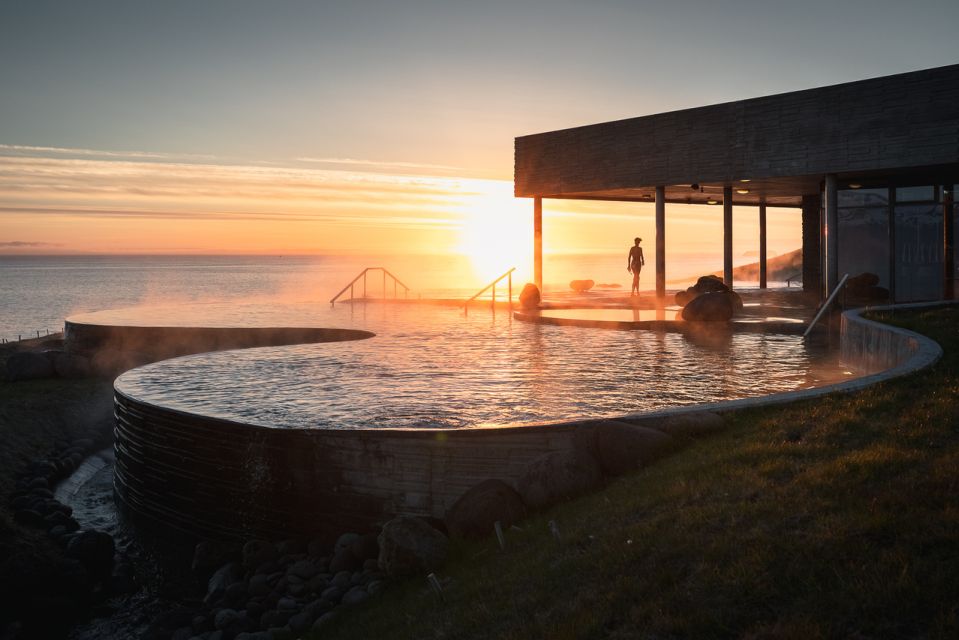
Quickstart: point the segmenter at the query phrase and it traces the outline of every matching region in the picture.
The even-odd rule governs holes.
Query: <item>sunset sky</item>
[[[626,1],[340,2],[54,2],[9,0],[0,4],[0,217],[0,252],[215,253],[478,253],[495,249],[521,260],[530,252],[531,203],[511,198],[513,138],[519,135],[956,63],[959,4],[952,0],[911,2],[792,2],[764,1],[643,3]],[[547,252],[621,252],[633,235],[653,236],[651,204],[546,202],[545,243]],[[667,252],[720,252],[721,223],[718,209],[690,207],[669,212]],[[774,253],[799,247],[798,214],[771,211],[770,249]],[[736,253],[742,256],[756,247],[755,209],[737,209]]]

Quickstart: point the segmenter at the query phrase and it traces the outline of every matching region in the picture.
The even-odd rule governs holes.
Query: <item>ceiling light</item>
[[[861,188],[862,185],[859,183],[849,183],[849,185],[848,185],[850,189],[857,189]]]
[[[740,182],[743,183],[747,183],[751,181],[751,179],[740,179]]]
[[[711,205],[715,205],[718,204],[718,201],[714,199],[709,199],[708,201],[707,199],[707,204]]]
[[[736,190],[737,193],[742,194],[747,194],[749,193],[749,189],[744,188],[740,188]]]

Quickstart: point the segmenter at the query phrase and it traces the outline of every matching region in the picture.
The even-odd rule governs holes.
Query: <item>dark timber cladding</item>
[[[664,247],[665,203],[721,204],[724,226],[724,276],[728,283],[732,277],[732,205],[764,206],[787,207],[801,209],[803,228],[803,288],[821,295],[835,286],[842,241],[838,236],[836,192],[866,186],[889,188],[912,185],[934,185],[943,198],[936,201],[948,212],[955,197],[950,192],[959,181],[959,64],[943,67],[788,93],[519,137],[515,139],[514,195],[536,198],[539,213],[542,198],[612,200],[656,203],[657,248]],[[948,297],[955,275],[953,221],[942,220],[944,244],[944,290]],[[657,256],[657,295],[664,295],[665,263]],[[922,269],[906,265],[910,278]],[[932,255],[924,248],[919,256]]]

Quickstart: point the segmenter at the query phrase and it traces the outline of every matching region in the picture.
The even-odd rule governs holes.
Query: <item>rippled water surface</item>
[[[161,318],[177,318],[177,324],[232,324],[241,316],[252,324],[277,324],[276,317],[286,317],[288,326],[307,324],[368,329],[377,333],[375,338],[354,342],[260,348],[188,356],[146,366],[122,375],[116,385],[122,392],[155,404],[270,427],[349,428],[453,428],[490,424],[527,423],[570,418],[609,416],[669,406],[759,395],[825,384],[845,376],[836,360],[807,346],[799,336],[719,333],[694,339],[675,333],[609,330],[529,324],[512,319],[508,313],[476,309],[465,317],[461,309],[424,305],[360,304],[339,306],[333,311],[324,305],[203,307],[198,311],[143,310],[111,315],[128,322],[145,313],[158,325]]]

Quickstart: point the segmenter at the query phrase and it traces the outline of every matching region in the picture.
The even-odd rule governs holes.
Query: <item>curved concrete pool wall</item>
[[[145,403],[116,391],[117,442],[116,488],[119,499],[133,514],[196,536],[215,538],[314,536],[329,538],[347,530],[359,530],[399,513],[442,519],[451,505],[468,489],[489,477],[515,483],[534,459],[548,452],[593,449],[596,427],[605,421],[580,421],[531,426],[453,430],[339,430],[271,429],[178,411]],[[868,321],[853,313],[846,318],[845,339],[856,340],[862,325],[868,324],[869,345],[886,340],[891,345],[895,369],[826,387],[614,418],[633,424],[652,426],[658,421],[707,409],[724,412],[815,397],[838,391],[848,391],[931,365],[942,354],[937,344],[914,333]],[[879,337],[886,332],[899,337]]]

